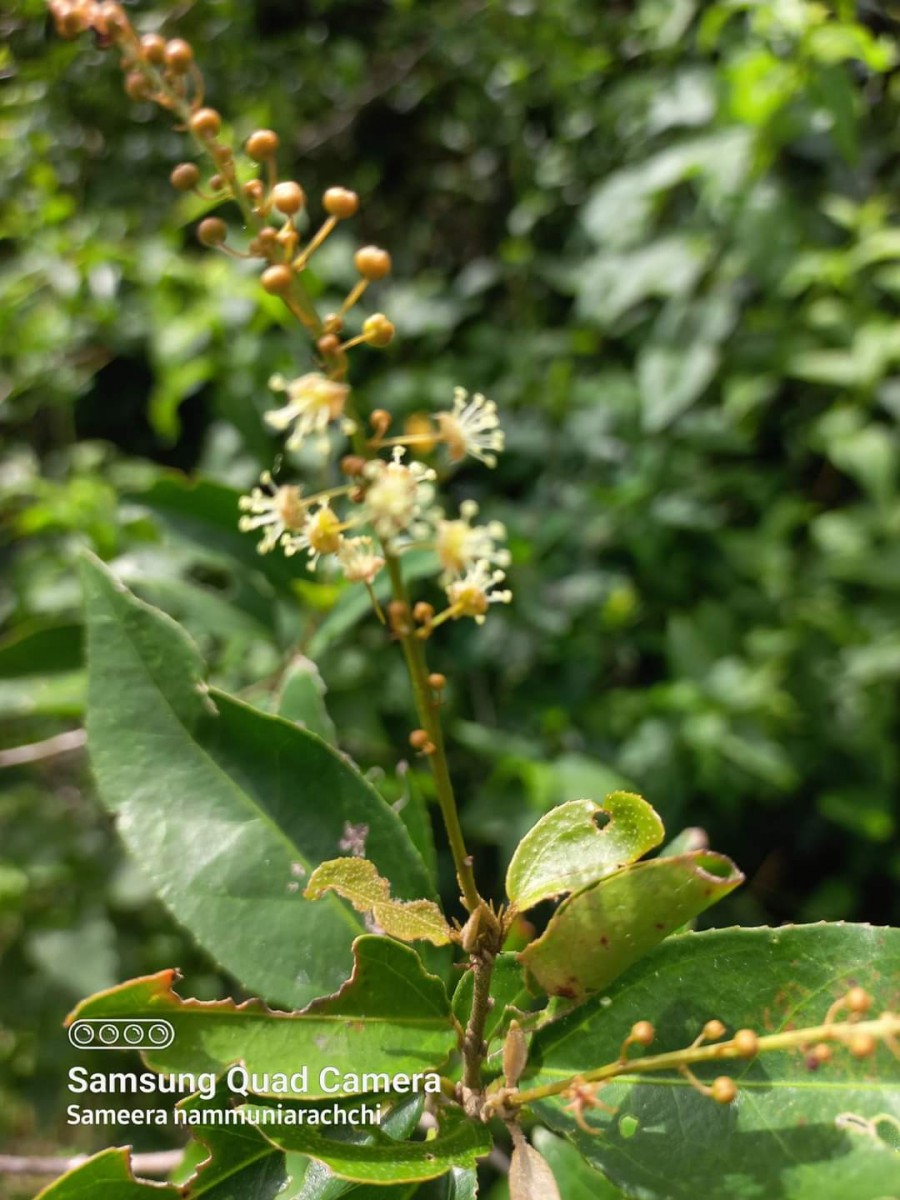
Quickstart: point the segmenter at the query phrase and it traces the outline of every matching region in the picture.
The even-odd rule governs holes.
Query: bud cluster
[[[262,260],[260,283],[267,293],[279,297],[313,338],[315,358],[311,369],[290,380],[274,375],[269,384],[285,401],[265,415],[270,429],[284,435],[287,450],[298,450],[311,438],[324,454],[336,449],[335,439],[351,438],[353,452],[340,460],[345,483],[309,496],[295,483],[276,484],[268,471],[241,501],[240,529],[259,533],[258,551],[304,555],[310,570],[322,563],[341,572],[346,580],[370,585],[389,560],[415,547],[433,550],[447,603],[439,614],[429,605],[417,605],[409,617],[422,638],[445,621],[468,617],[481,624],[492,604],[509,602],[512,593],[501,587],[510,555],[501,545],[506,533],[500,523],[474,524],[478,506],[466,501],[457,516],[448,516],[434,503],[437,466],[428,459],[442,447],[448,469],[471,457],[492,468],[505,443],[495,405],[483,396],[457,388],[448,409],[391,438],[392,417],[382,409],[370,414],[368,437],[362,428],[348,380],[348,353],[360,344],[383,349],[394,339],[394,323],[381,311],[365,317],[358,333],[347,333],[345,320],[369,287],[391,273],[391,255],[379,246],[361,246],[353,259],[359,277],[335,311],[320,316],[304,284],[303,274],[314,254],[339,224],[357,215],[358,194],[341,186],[329,187],[320,199],[325,219],[306,241],[301,232],[309,200],[300,182],[279,177],[276,159],[280,141],[274,130],[256,129],[245,141],[243,150],[258,172],[242,183],[220,113],[206,103],[204,82],[189,41],[135,32],[121,4],[88,0],[51,0],[50,9],[60,34],[68,39],[91,31],[100,45],[119,49],[126,93],[134,100],[154,103],[173,113],[212,168],[206,179],[198,163],[188,159],[173,167],[169,180],[176,191],[237,205],[248,234],[245,246],[233,246],[230,226],[220,215],[207,215],[197,226],[200,243],[235,257]]]

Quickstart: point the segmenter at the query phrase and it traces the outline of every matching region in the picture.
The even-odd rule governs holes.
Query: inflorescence
[[[348,377],[348,356],[357,346],[385,347],[394,339],[394,325],[383,312],[367,316],[356,334],[346,331],[346,318],[370,285],[391,273],[391,254],[376,246],[362,246],[353,257],[359,277],[335,312],[319,316],[302,279],[312,257],[339,224],[356,215],[360,197],[344,187],[329,187],[322,196],[323,222],[305,242],[300,227],[308,201],[300,183],[279,178],[276,159],[280,139],[272,130],[258,129],[244,141],[244,154],[259,171],[243,183],[234,151],[224,134],[221,113],[206,104],[204,80],[189,41],[136,33],[120,3],[91,0],[51,0],[50,9],[60,34],[69,39],[90,31],[99,45],[120,50],[125,92],[135,101],[154,103],[172,113],[210,165],[207,179],[196,161],[180,162],[169,176],[176,191],[237,205],[246,237],[243,249],[232,244],[230,226],[220,216],[207,216],[198,224],[197,237],[203,245],[238,258],[262,260],[260,282],[265,291],[279,298],[309,333],[315,348],[314,368],[290,380],[273,375],[269,386],[285,400],[266,414],[266,425],[284,437],[287,451],[299,450],[311,439],[323,454],[330,454],[347,438],[350,450],[339,462],[345,483],[307,496],[297,483],[277,483],[269,471],[241,501],[240,529],[259,534],[258,551],[303,555],[311,571],[321,565],[369,588],[388,560],[417,547],[434,551],[447,602],[442,612],[418,605],[417,636],[426,637],[444,621],[469,617],[482,624],[492,604],[510,602],[511,592],[502,586],[509,561],[501,523],[474,524],[478,505],[465,500],[458,515],[448,517],[435,502],[436,469],[430,460],[441,451],[449,468],[471,457],[492,468],[505,442],[494,401],[457,387],[450,407],[391,438],[392,417],[381,408],[370,414],[368,437],[362,427]]]

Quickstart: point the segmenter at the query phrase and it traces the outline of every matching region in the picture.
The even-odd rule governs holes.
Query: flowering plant
[[[594,1195],[843,1197],[875,1200],[900,1187],[900,1100],[880,1074],[900,1052],[896,930],[841,925],[689,932],[696,917],[742,882],[741,872],[690,829],[667,844],[661,820],[649,803],[631,792],[571,800],[550,811],[520,841],[507,867],[505,901],[484,898],[460,823],[440,714],[448,679],[428,658],[447,621],[486,622],[492,605],[512,602],[504,528],[465,499],[455,514],[439,504],[439,485],[468,457],[491,469],[505,445],[496,406],[459,388],[443,411],[398,433],[386,409],[366,409],[352,382],[350,359],[360,347],[386,348],[396,330],[379,311],[351,324],[363,295],[392,269],[388,251],[367,245],[354,256],[359,278],[335,312],[320,314],[303,279],[311,260],[338,224],[354,218],[360,199],[342,186],[325,191],[321,226],[305,231],[306,194],[300,183],[278,177],[276,133],[258,129],[245,141],[245,163],[224,135],[222,115],[206,103],[203,77],[187,41],[137,34],[120,3],[52,0],[50,10],[63,37],[86,33],[120,51],[128,96],[171,112],[211,167],[208,181],[193,160],[175,166],[171,184],[236,206],[243,232],[210,215],[198,225],[199,241],[221,253],[258,260],[262,288],[282,302],[310,337],[312,356],[295,379],[273,377],[270,388],[285,400],[265,418],[289,451],[314,448],[325,484],[317,489],[272,469],[241,500],[235,519],[263,555],[282,554],[368,590],[374,615],[403,650],[417,717],[408,743],[428,763],[459,892],[456,914],[440,906],[427,821],[413,805],[399,814],[329,741],[321,696],[314,688],[303,699],[303,723],[269,715],[207,685],[198,652],[174,622],[133,598],[97,560],[84,563],[91,680],[89,743],[101,794],[165,902],[224,967],[265,1001],[200,1003],[177,995],[171,970],[127,982],[81,1002],[68,1022],[166,1021],[174,1039],[143,1049],[150,1073],[213,1081],[179,1108],[195,1126],[217,1105],[234,1119],[199,1132],[179,1183],[155,1187],[132,1177],[126,1152],[107,1150],[43,1192],[56,1200],[115,1185],[117,1196],[296,1197],[477,1196],[477,1164],[491,1156],[506,1169],[512,1200]],[[406,563],[414,550],[423,553],[443,595],[440,607],[412,596]],[[559,900],[539,936],[522,915]],[[361,1118],[360,1091],[380,1115],[376,1131]]]

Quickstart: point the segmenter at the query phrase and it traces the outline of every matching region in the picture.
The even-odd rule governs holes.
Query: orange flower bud
[[[217,110],[210,107],[205,107],[199,109],[191,115],[189,124],[192,131],[198,136],[205,139],[213,138],[217,135],[221,127],[221,117]]]
[[[165,44],[164,57],[165,65],[176,74],[183,74],[189,71],[194,59],[193,49],[188,42],[183,39],[177,38],[169,41]]]
[[[219,218],[210,217],[203,220],[198,227],[197,232],[198,240],[203,244],[210,247],[220,246],[226,241],[228,231],[225,222]]]
[[[200,172],[196,165],[192,163],[185,162],[178,165],[173,169],[170,175],[170,183],[177,191],[188,192],[196,188],[200,180]]]
[[[355,192],[339,187],[332,187],[325,191],[323,198],[323,207],[329,215],[342,219],[346,219],[353,216],[359,209],[359,197]]]
[[[293,282],[293,272],[286,264],[277,264],[268,268],[262,273],[261,282],[264,289],[271,294],[284,295],[290,290]]]
[[[272,202],[279,211],[288,216],[294,215],[301,210],[305,203],[305,194],[300,185],[292,181],[287,181],[277,184],[272,191]]]
[[[275,132],[267,129],[254,131],[247,140],[245,147],[248,155],[257,162],[262,162],[274,157],[279,145],[279,138]]]
[[[391,258],[387,251],[374,246],[366,246],[357,251],[354,260],[357,269],[364,278],[374,281],[382,278],[390,272],[391,266]]]

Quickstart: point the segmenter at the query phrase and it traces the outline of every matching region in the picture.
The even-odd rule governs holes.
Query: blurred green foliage
[[[898,14],[892,5],[808,0],[643,0],[590,6],[573,1],[200,0],[128,7],[147,29],[165,25],[197,44],[213,98],[239,137],[271,125],[283,138],[282,166],[313,194],[336,182],[360,191],[364,204],[351,236],[389,246],[394,278],[373,302],[397,322],[398,344],[357,358],[355,381],[368,401],[405,416],[446,401],[454,384],[492,394],[504,412],[509,448],[496,472],[464,474],[459,488],[509,525],[516,599],[477,635],[456,627],[435,645],[435,665],[451,673],[449,717],[467,824],[490,885],[521,833],[550,805],[626,783],[643,791],[674,831],[699,824],[747,870],[729,916],[745,921],[900,918],[896,797],[900,788],[900,204],[898,204]],[[252,269],[199,250],[191,234],[202,203],[176,198],[166,182],[184,141],[150,110],[120,96],[120,74],[100,49],[58,42],[38,0],[21,0],[0,17],[0,748],[30,744],[78,725],[84,695],[73,560],[86,544],[112,563],[131,588],[176,615],[214,664],[216,683],[274,705],[281,674],[299,651],[313,656],[329,689],[330,712],[347,748],[394,796],[428,782],[416,770],[396,772],[409,721],[403,666],[365,609],[328,582],[261,558],[236,531],[236,495],[272,460],[262,417],[273,370],[297,373],[309,361],[303,339],[259,290]],[[54,1145],[59,1117],[60,1012],[106,979],[172,964],[205,970],[133,877],[97,811],[83,760],[70,755],[3,769],[0,801],[0,1129],[26,1143]],[[316,257],[312,288],[337,297],[351,278],[354,241],[342,232]]]

